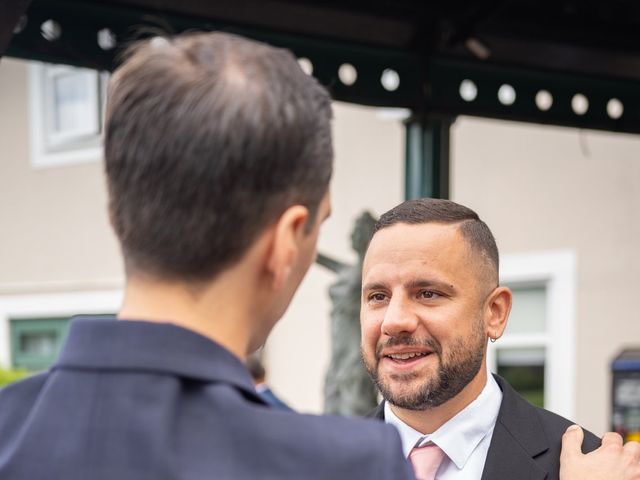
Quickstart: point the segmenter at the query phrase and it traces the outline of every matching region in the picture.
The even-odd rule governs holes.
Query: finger
[[[622,447],[623,443],[623,439],[622,438],[619,434],[612,432],[606,432],[602,438],[602,445],[605,446],[617,446]]]
[[[640,443],[634,441],[630,441],[624,445],[623,450],[624,454],[630,457],[633,463],[636,463],[640,461]]]
[[[583,454],[581,448],[584,437],[584,432],[578,425],[571,425],[565,432],[562,438],[561,462],[573,456],[579,455]]]

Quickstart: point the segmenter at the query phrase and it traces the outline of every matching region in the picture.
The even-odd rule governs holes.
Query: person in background
[[[261,360],[261,351],[257,351],[247,356],[245,363],[252,377],[256,391],[261,398],[268,404],[274,407],[274,408],[286,411],[293,411],[290,407],[277,396],[273,392],[266,381],[266,371]]]

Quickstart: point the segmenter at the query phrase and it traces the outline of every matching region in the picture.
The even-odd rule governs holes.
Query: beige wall
[[[502,254],[569,248],[577,252],[578,285],[577,322],[576,420],[597,432],[609,429],[610,382],[609,362],[625,344],[640,344],[640,326],[634,306],[640,287],[640,256],[637,251],[640,231],[640,137],[636,136],[466,118],[461,118],[455,124],[452,134],[452,198],[475,209],[493,230]]]
[[[34,170],[29,161],[28,72],[25,62],[4,58],[0,64],[0,188],[0,226],[1,230],[0,267],[0,294],[95,288],[108,288],[121,285],[122,271],[118,250],[107,220],[105,188],[100,163]]]

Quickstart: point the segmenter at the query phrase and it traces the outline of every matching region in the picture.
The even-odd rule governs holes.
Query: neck
[[[403,422],[415,430],[423,434],[431,434],[455,416],[475,400],[480,394],[486,385],[487,379],[487,370],[484,362],[476,375],[465,387],[460,393],[441,405],[423,410],[412,410],[401,408],[391,404],[390,407],[394,414]]]
[[[118,315],[118,319],[135,320],[163,323],[171,323],[193,331],[219,343],[241,359],[245,358],[251,338],[251,323],[255,318],[246,297],[238,287],[244,283],[244,292],[248,291],[245,278],[240,278],[234,270],[224,272],[209,284],[195,289],[189,284],[159,280],[140,275],[133,275],[128,278],[122,307]]]

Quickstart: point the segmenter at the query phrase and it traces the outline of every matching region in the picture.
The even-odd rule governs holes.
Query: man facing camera
[[[500,377],[487,375],[486,356],[488,339],[499,339],[504,332],[511,307],[512,295],[509,289],[500,285],[498,276],[499,258],[495,240],[487,225],[471,210],[448,200],[423,199],[406,202],[385,213],[378,222],[364,261],[361,319],[362,329],[362,354],[365,366],[385,399],[374,415],[399,428],[404,451],[415,466],[418,478],[446,480],[463,479],[558,479],[561,437],[571,422],[550,412],[532,406],[521,397]],[[598,447],[600,440],[587,431],[583,449],[588,452]]]

